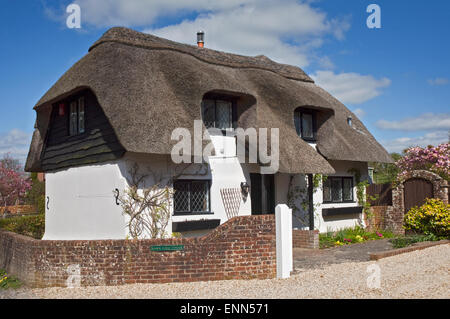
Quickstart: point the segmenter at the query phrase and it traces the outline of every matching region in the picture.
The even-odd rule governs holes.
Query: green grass
[[[323,234],[319,234],[319,242],[320,248],[327,248],[342,245],[346,245],[351,244],[358,243],[370,240],[374,240],[388,238],[392,238],[396,236],[392,232],[383,230],[372,232],[367,231],[361,227],[357,226],[352,228],[345,228],[336,232],[328,232]]]
[[[8,276],[5,270],[0,269],[0,290],[5,289],[11,289],[9,288],[15,289],[19,288],[22,286],[22,282],[20,282],[20,280],[13,276]]]

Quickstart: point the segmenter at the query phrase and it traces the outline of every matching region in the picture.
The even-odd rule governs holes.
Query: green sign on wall
[[[184,245],[159,245],[157,246],[151,246],[150,249],[152,251],[175,251],[184,250]]]

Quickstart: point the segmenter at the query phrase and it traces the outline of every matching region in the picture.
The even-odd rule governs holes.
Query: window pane
[[[204,100],[202,103],[202,111],[203,121],[206,128],[210,128],[214,127],[215,123],[214,121],[215,117],[215,101],[213,100]]]
[[[217,100],[216,103],[216,128],[223,129],[221,130],[232,128],[232,103],[230,102]]]
[[[294,122],[297,134],[301,137],[301,113],[299,112],[295,112],[294,115]]]
[[[174,198],[174,211],[177,212],[189,212],[190,210],[190,196],[189,191],[190,187],[189,186],[189,182],[176,181],[178,182],[174,182],[174,191],[175,189]]]
[[[349,201],[353,200],[352,180],[351,178],[344,178],[343,181],[343,197],[344,201]]]
[[[343,194],[342,193],[342,179],[340,178],[332,178],[331,181],[331,185],[332,201],[335,202],[341,202]]]
[[[331,185],[330,178],[329,178],[324,182],[323,187],[323,201],[326,202],[330,202],[331,200]]]
[[[208,212],[209,210],[208,186],[208,183],[204,181],[196,181],[191,183],[191,211],[194,212]]]
[[[84,97],[82,97],[79,99],[78,106],[78,132],[80,133],[84,133],[85,131],[85,108]]]
[[[72,135],[76,135],[77,133],[77,102],[71,102],[70,105],[70,110],[69,129],[69,134]]]
[[[304,113],[302,113],[302,119],[301,123],[302,127],[302,137],[305,138],[313,138],[313,118],[312,114]]]

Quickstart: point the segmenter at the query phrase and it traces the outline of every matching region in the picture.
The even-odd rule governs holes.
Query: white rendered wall
[[[225,137],[220,137],[212,137],[214,145],[220,154],[215,156],[209,157],[209,165],[193,164],[192,165],[182,164],[176,168],[172,162],[170,156],[162,156],[143,154],[137,154],[127,153],[121,162],[120,166],[123,174],[128,177],[128,168],[131,163],[136,163],[144,170],[156,172],[164,177],[168,178],[182,171],[184,172],[178,179],[190,179],[207,180],[211,181],[210,196],[210,201],[211,205],[210,209],[213,214],[206,214],[179,215],[170,217],[172,222],[177,222],[201,220],[220,219],[221,223],[227,222],[228,218],[223,203],[220,190],[224,188],[236,188],[240,190],[240,184],[245,181],[249,182],[250,178],[245,166],[241,165],[235,155],[236,154],[235,141],[234,137]],[[251,215],[251,205],[250,196],[245,200],[241,199],[238,216]],[[191,233],[183,233],[184,236],[198,236],[206,233],[202,231],[196,231]],[[147,187],[154,184],[151,174],[145,180]],[[225,143],[223,147],[215,143]],[[173,201],[171,210],[173,211]]]
[[[120,206],[117,206],[113,192],[115,188],[124,189],[125,181],[121,175],[119,166],[116,162],[105,164],[80,167],[46,173],[46,202],[45,233],[43,239],[48,240],[105,239],[124,239],[126,234],[125,223]]]
[[[316,208],[317,212],[315,222],[316,227],[321,232],[334,231],[345,228],[352,227],[359,225],[364,226],[361,214],[357,215],[345,215],[329,217],[322,217],[322,208],[332,208],[353,207],[360,206],[357,201],[356,188],[356,180],[353,178],[353,194],[354,202],[350,203],[323,203],[323,193],[321,189],[314,194],[314,201],[315,205],[318,203],[322,203],[319,208]],[[364,162],[340,161],[330,161],[330,163],[336,171],[334,175],[329,175],[330,177],[334,176],[353,177],[352,173],[347,172],[350,169],[355,168],[359,170],[361,174],[361,180],[366,180],[368,177],[368,163]]]

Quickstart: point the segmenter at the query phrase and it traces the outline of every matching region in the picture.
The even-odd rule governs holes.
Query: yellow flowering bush
[[[404,219],[405,229],[410,230],[418,231],[428,235],[433,235],[441,237],[450,237],[450,204],[444,204],[440,199],[429,199],[420,207],[412,207],[405,215]]]

